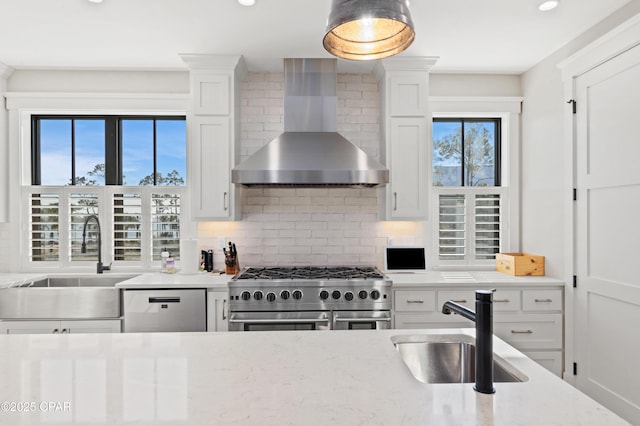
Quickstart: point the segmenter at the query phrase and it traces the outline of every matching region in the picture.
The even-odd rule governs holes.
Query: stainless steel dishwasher
[[[206,289],[188,289],[184,290],[168,289],[146,289],[144,290],[123,290],[124,332],[193,332],[206,331]]]

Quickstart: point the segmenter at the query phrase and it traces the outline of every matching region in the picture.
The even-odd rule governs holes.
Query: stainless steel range
[[[281,267],[247,268],[235,276],[229,285],[229,331],[280,330],[381,329],[390,328],[392,302],[391,297],[391,281],[375,267],[315,267]]]

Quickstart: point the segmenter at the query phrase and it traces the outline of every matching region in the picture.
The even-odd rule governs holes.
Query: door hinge
[[[573,99],[570,100],[566,102],[572,104],[572,110],[573,114],[576,114],[577,110],[577,102]]]
[[[573,188],[573,192],[572,197],[573,197],[573,201],[577,201],[577,188]]]
[[[577,288],[577,276],[575,275],[573,275],[573,288]]]
[[[575,361],[573,364],[573,375],[577,375],[577,364]]]

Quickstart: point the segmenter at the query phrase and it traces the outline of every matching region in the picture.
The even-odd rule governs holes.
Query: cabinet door
[[[428,73],[412,73],[412,75],[399,75],[390,77],[390,114],[394,117],[401,117],[414,116],[423,117],[427,115],[428,92]]]
[[[428,136],[428,121],[424,118],[391,118],[390,123],[390,165],[390,183],[387,189],[387,217],[393,219],[425,219],[427,215],[427,158]]]
[[[197,115],[228,115],[230,112],[229,99],[230,101],[230,76],[227,74],[213,74],[208,71],[202,72],[192,71],[193,109],[193,113]]]
[[[113,319],[111,320],[68,320],[60,322],[60,329],[62,334],[67,333],[79,334],[80,333],[121,333],[121,321],[118,319]]]
[[[230,146],[231,140],[229,118],[223,117],[206,116],[204,117],[196,116],[191,119],[190,127],[191,131],[190,144],[191,159],[190,164],[190,177],[192,188],[192,216],[197,219],[231,219],[233,214],[232,208],[234,197],[233,188],[230,181]]]
[[[57,334],[61,333],[61,326],[60,321],[31,321],[27,320],[25,321],[4,321],[0,322],[0,330],[2,330],[2,334]]]
[[[207,331],[228,331],[228,292],[226,291],[207,291]]]

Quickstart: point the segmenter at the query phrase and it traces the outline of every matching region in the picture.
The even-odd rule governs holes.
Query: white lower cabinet
[[[118,319],[109,319],[107,320],[24,320],[0,321],[0,334],[68,334],[72,333],[76,334],[81,333],[121,333],[121,321]]]
[[[211,332],[214,331],[228,331],[228,290],[209,290],[207,293],[207,331]]]
[[[558,376],[563,376],[563,286],[551,287],[528,287],[511,285],[504,287],[494,286],[498,288],[494,294],[494,334],[524,353]],[[394,303],[393,326],[400,329],[461,328],[475,327],[474,323],[458,315],[445,315],[441,313],[442,305],[447,301],[451,300],[475,310],[475,288],[458,286],[453,287],[419,286],[403,287],[399,284],[394,283]],[[482,288],[493,287],[485,283]]]

